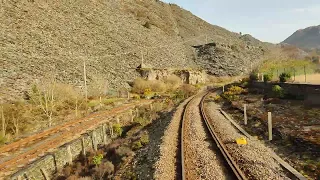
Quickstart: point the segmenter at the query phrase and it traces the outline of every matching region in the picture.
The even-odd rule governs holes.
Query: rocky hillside
[[[320,25],[318,26],[313,26],[303,29],[298,30],[285,40],[282,42],[289,44],[294,45],[300,48],[305,50],[316,49],[320,49]]]
[[[57,81],[83,87],[83,64],[86,63],[89,88],[93,88],[93,82],[99,79],[107,82],[110,89],[116,89],[120,87],[128,87],[127,81],[131,81],[139,75],[135,69],[142,61],[154,67],[161,68],[185,68],[204,67],[213,74],[220,75],[230,74],[234,75],[244,72],[249,62],[258,62],[262,55],[262,47],[249,46],[245,39],[241,39],[239,35],[217,26],[208,23],[176,5],[167,4],[157,0],[80,0],[75,2],[62,0],[52,1],[24,0],[20,1],[0,1],[0,8],[0,49],[0,99],[16,99],[21,97],[22,92],[28,90],[34,83],[54,77]],[[205,44],[207,42],[216,43],[226,48],[222,51],[213,51],[214,61],[203,58],[193,46]],[[216,73],[212,66],[206,66],[208,60],[210,64],[219,63],[221,73]],[[235,60],[238,64],[233,68],[224,68],[224,66],[234,65]]]

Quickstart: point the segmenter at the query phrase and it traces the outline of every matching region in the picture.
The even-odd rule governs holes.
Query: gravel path
[[[179,167],[177,167],[178,161],[178,157],[180,153],[179,150],[179,139],[181,118],[183,113],[184,107],[191,98],[189,98],[181,104],[180,104],[172,117],[171,121],[164,133],[164,135],[162,138],[162,142],[160,146],[160,157],[156,163],[155,164],[155,168],[154,179],[163,179],[168,180],[179,179],[178,176],[179,176],[177,172]]]
[[[231,123],[217,110],[219,106],[212,102],[205,103],[206,112],[215,131],[221,139],[226,145],[228,151],[237,163],[249,180],[250,179],[264,180],[275,179],[291,179],[286,176],[281,167],[275,160],[271,157],[270,150],[258,141],[254,140],[247,139],[248,143],[247,145],[238,145],[235,143],[235,139],[243,136],[237,129],[233,127]]]
[[[194,180],[195,179],[199,180],[202,179],[231,179],[231,177],[229,176],[223,160],[220,155],[217,148],[214,144],[206,128],[205,124],[202,119],[200,114],[199,105],[202,97],[196,97],[191,103],[188,110],[185,125],[185,163],[186,179]]]

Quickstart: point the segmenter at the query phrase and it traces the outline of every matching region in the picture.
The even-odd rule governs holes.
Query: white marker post
[[[247,106],[248,105],[244,104],[244,124],[247,125]]]
[[[222,90],[223,88],[223,94],[225,91],[225,86],[223,84]]]
[[[262,73],[261,76],[262,82],[264,82],[264,73]]]
[[[273,140],[272,139],[272,116],[271,112],[268,112],[268,127],[269,141]]]

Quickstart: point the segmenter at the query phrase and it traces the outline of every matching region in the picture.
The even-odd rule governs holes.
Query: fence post
[[[269,138],[268,138],[270,142],[272,139],[272,113],[270,112],[268,112],[268,132]]]
[[[264,73],[262,73],[261,76],[262,82],[264,82]]]
[[[307,81],[306,68],[306,67],[307,66],[304,66],[304,70],[305,78],[305,84]]]
[[[104,124],[103,123],[102,130],[103,140],[103,144],[106,145],[107,143],[106,129],[106,125]]]
[[[244,124],[247,125],[247,106],[248,105],[244,104]]]
[[[82,154],[85,158],[86,154],[85,145],[85,140],[83,136],[81,140],[82,152]]]
[[[72,164],[72,160],[73,160],[72,156],[71,147],[70,145],[67,145],[67,160],[70,166]]]
[[[223,88],[223,94],[225,91],[225,86],[223,84],[222,90]]]
[[[98,146],[97,148],[98,145],[96,133],[94,130],[92,133],[92,137],[93,147],[96,152],[97,150]]]

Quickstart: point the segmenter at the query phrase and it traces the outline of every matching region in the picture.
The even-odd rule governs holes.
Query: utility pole
[[[141,58],[142,56],[141,63],[141,69],[144,62],[144,59],[143,50],[141,50]]]
[[[87,103],[88,97],[87,85],[86,72],[86,63],[84,59],[84,66],[83,67],[84,71],[84,75],[83,73],[84,77],[84,82],[85,96],[86,101]]]

